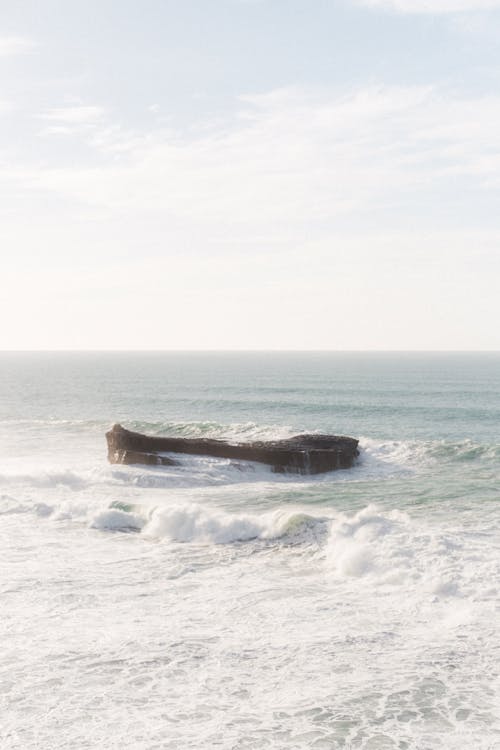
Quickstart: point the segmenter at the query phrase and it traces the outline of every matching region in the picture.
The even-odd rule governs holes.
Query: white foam
[[[287,438],[297,434],[297,430],[288,425],[279,424],[273,425],[256,423],[251,421],[240,423],[222,423],[211,421],[168,421],[159,423],[133,422],[129,424],[130,429],[150,434],[189,437],[202,437],[242,442],[257,440],[275,440]]]
[[[359,443],[360,454],[359,465],[366,476],[374,477],[378,476],[387,478],[412,474],[421,469],[426,469],[449,462],[464,462],[476,460],[492,460],[497,461],[500,454],[500,446],[496,444],[480,444],[468,439],[457,441],[435,440],[381,440],[368,437],[361,437]]]
[[[325,523],[325,517],[315,517],[301,512],[279,511],[259,515],[233,514],[214,509],[208,509],[196,504],[155,508],[143,531],[146,535],[165,538],[177,542],[188,542],[224,544],[255,539],[270,540],[288,537],[297,539],[306,535],[314,528]]]
[[[23,485],[41,489],[48,488],[55,488],[61,486],[74,490],[79,490],[88,486],[92,481],[92,476],[87,473],[87,475],[68,469],[58,468],[52,469],[44,469],[23,473],[12,472],[0,474],[0,485]]]
[[[331,521],[329,537],[324,550],[326,568],[339,579],[359,578],[371,586],[404,587],[405,596],[421,597],[426,601],[474,597],[489,598],[486,581],[494,579],[498,565],[493,569],[489,561],[490,551],[481,550],[481,538],[477,540],[477,551],[470,561],[463,558],[462,545],[462,529],[446,531],[433,524],[424,524],[397,510],[382,510],[373,504],[356,513],[340,515]],[[496,596],[496,589],[491,596]]]
[[[340,576],[362,576],[381,569],[381,539],[394,531],[395,524],[404,522],[405,518],[402,514],[389,513],[383,514],[373,504],[351,516],[343,515],[331,522],[330,536],[326,551],[326,557],[328,562]]]
[[[139,531],[146,525],[146,519],[135,513],[125,511],[117,509],[109,509],[96,514],[91,520],[90,527],[101,530],[112,531],[125,531],[130,530]]]

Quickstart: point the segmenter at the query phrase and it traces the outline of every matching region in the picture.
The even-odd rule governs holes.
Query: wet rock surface
[[[289,439],[273,441],[256,441],[245,443],[232,443],[217,439],[150,436],[128,430],[116,423],[106,434],[108,446],[108,458],[111,463],[161,465],[173,465],[176,461],[162,453],[179,453],[260,462],[271,466],[274,471],[304,474],[315,474],[333,470],[350,468],[359,454],[357,439],[344,436],[307,434],[295,436]]]

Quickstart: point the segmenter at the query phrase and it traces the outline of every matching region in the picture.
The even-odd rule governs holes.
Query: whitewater
[[[500,355],[496,353],[86,353],[0,353],[0,593],[0,746],[6,750],[155,749],[230,750],[328,748],[375,750],[495,749],[500,747]],[[360,439],[360,456],[354,468],[311,477],[275,474],[263,465],[197,456],[177,456],[179,465],[168,467],[108,465],[104,433],[115,422],[145,433],[234,440],[277,439],[305,432],[347,434]]]

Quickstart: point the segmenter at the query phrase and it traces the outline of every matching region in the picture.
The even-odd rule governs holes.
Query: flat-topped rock
[[[217,439],[150,436],[128,430],[116,423],[106,434],[108,446],[108,458],[110,463],[133,464],[176,464],[175,460],[163,455],[165,453],[180,453],[260,462],[271,466],[273,471],[306,474],[315,474],[333,470],[351,468],[358,454],[358,440],[345,436],[306,434],[275,441],[255,441],[246,443],[233,443]]]

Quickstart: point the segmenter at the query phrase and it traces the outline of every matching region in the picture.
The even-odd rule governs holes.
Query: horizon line
[[[199,354],[222,353],[226,354],[261,353],[273,354],[298,353],[308,354],[317,353],[333,354],[378,353],[410,354],[414,353],[431,354],[461,354],[500,353],[500,349],[274,349],[270,348],[258,349],[251,348],[245,349],[230,349],[220,348],[194,349],[127,349],[85,348],[63,349],[58,348],[52,349],[0,349],[0,354],[55,354],[90,353],[117,354],[121,353],[132,354]]]

